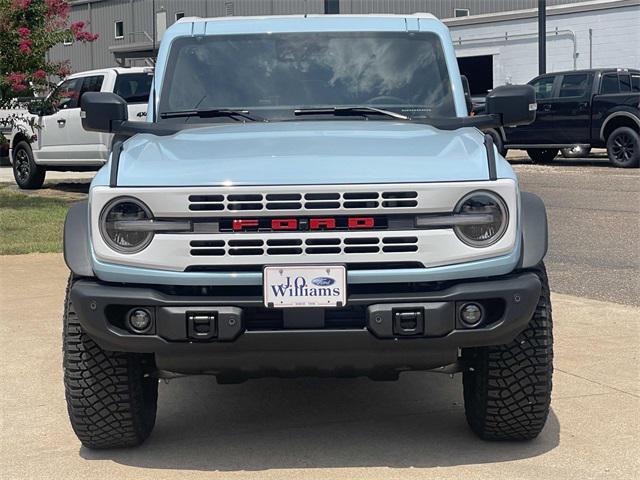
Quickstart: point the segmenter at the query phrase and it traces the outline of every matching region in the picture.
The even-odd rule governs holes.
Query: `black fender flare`
[[[532,193],[526,192],[521,192],[520,196],[522,236],[522,250],[519,268],[530,268],[534,267],[543,260],[548,248],[548,230],[546,210],[544,203],[540,197]]]
[[[94,277],[90,253],[89,221],[88,203],[87,200],[75,203],[69,208],[67,213],[64,226],[63,249],[65,262],[73,274],[79,277]]]

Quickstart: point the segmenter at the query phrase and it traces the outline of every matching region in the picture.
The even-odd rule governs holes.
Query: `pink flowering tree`
[[[87,31],[85,23],[80,21],[70,24],[69,19],[70,6],[67,0],[0,0],[0,108],[14,107],[19,97],[28,97],[48,91],[53,87],[56,79],[63,78],[70,73],[68,62],[51,62],[46,60],[46,52],[55,45],[67,41],[93,42],[99,35]],[[0,120],[6,126],[15,124],[16,119],[12,116]],[[4,139],[0,132],[0,145]]]

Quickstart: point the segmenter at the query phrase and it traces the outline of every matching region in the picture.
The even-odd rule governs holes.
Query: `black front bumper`
[[[535,273],[522,272],[490,280],[462,282],[439,289],[398,293],[356,293],[349,295],[347,307],[341,310],[307,309],[285,311],[264,308],[262,296],[183,296],[163,293],[152,286],[127,286],[107,284],[92,280],[78,280],[71,288],[71,298],[83,329],[104,349],[155,354],[157,369],[183,373],[210,373],[222,376],[245,378],[269,375],[285,376],[308,375],[346,375],[392,376],[403,370],[427,370],[457,362],[459,348],[503,344],[512,340],[525,328],[535,309],[541,291],[541,281]],[[144,335],[131,332],[125,320],[133,307],[143,307],[154,317],[152,326]],[[467,302],[474,302],[482,307],[485,319],[476,326],[466,326],[460,321],[459,310]],[[211,317],[211,327],[207,335],[195,334],[192,322],[195,316]],[[415,329],[400,329],[399,313],[418,312]]]

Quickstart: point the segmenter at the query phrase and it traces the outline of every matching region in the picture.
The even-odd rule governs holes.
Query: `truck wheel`
[[[32,151],[30,145],[24,140],[17,143],[13,150],[13,171],[16,184],[22,189],[38,189],[43,185],[46,173],[46,168],[39,166],[34,162]]]
[[[607,140],[607,151],[610,162],[617,167],[627,168],[638,167],[640,160],[640,136],[632,129],[628,127],[620,127],[613,131],[609,136]]]
[[[557,149],[528,149],[527,153],[533,163],[538,164],[546,164],[551,163],[555,159],[558,154],[559,150]]]
[[[83,445],[91,449],[118,448],[135,446],[140,444],[150,435],[155,423],[157,405],[158,380],[145,374],[153,370],[153,357],[149,355],[104,351],[82,330],[69,295],[74,278],[70,278],[66,293],[63,332],[63,362],[65,393],[68,412],[72,428]]]
[[[463,359],[468,362],[463,378],[465,410],[467,421],[471,428],[479,437],[489,440],[526,440],[535,438],[541,431],[545,424],[549,412],[552,386],[553,358],[552,320],[549,287],[544,264],[539,265],[537,272],[542,282],[542,291],[534,314],[525,330],[510,344],[468,349],[463,350]]]
[[[591,147],[584,147],[577,145],[575,146],[561,149],[561,153],[564,158],[572,159],[577,158],[584,158],[588,157],[591,150]]]

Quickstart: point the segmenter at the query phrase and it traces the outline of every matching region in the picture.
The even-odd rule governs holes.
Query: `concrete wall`
[[[640,4],[607,8],[595,11],[585,11],[547,16],[547,72],[573,70],[573,38],[576,43],[576,68],[590,68],[590,54],[589,29],[592,29],[592,67],[609,67],[640,68]],[[493,68],[494,87],[506,83],[524,83],[538,75],[537,18],[534,14],[528,18],[500,21],[487,18],[487,22],[456,26],[454,22],[448,22],[458,57],[482,55],[494,55]],[[491,40],[486,37],[503,37]]]

